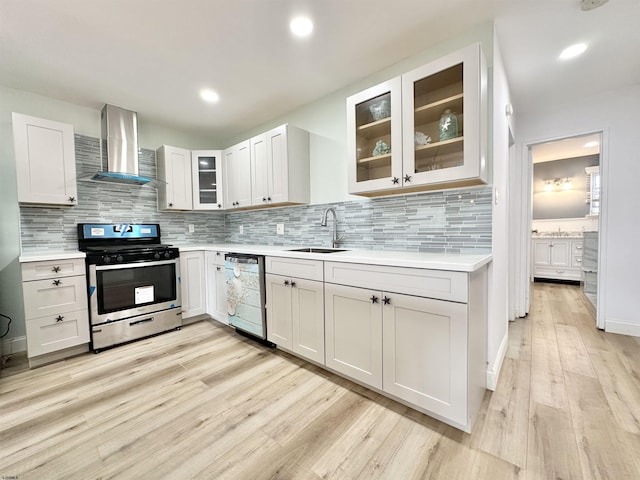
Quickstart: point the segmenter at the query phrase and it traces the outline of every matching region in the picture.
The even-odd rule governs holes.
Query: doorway
[[[572,283],[578,285],[586,304],[596,319],[597,326],[601,329],[598,313],[598,288],[599,244],[603,195],[601,190],[602,132],[595,132],[541,142],[527,145],[529,164],[529,224],[531,233],[528,240],[530,256],[529,281]]]

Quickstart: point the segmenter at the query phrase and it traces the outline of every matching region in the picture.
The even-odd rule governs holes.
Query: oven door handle
[[[111,270],[146,267],[173,264],[177,263],[177,259],[170,259],[172,260],[158,261],[152,261],[150,262],[146,261],[142,262],[126,263],[111,265],[95,265],[96,271]]]

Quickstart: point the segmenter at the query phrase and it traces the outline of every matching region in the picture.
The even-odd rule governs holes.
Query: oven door
[[[138,315],[176,308],[181,309],[181,296],[178,276],[180,269],[179,258],[170,260],[134,263],[114,265],[89,265],[89,301],[91,321],[91,325],[97,325]]]

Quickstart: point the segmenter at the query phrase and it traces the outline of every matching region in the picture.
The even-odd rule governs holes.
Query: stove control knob
[[[162,258],[161,257],[160,253],[157,253],[157,251],[154,255],[154,259],[158,260],[158,259]]]
[[[169,259],[171,255],[169,251],[167,251],[164,253],[164,257],[168,259],[168,257]]]
[[[123,261],[123,257],[120,255],[119,254],[116,258],[117,263],[118,262],[122,262]]]
[[[107,264],[111,262],[111,257],[107,255],[106,255],[102,257],[103,262],[106,264]]]

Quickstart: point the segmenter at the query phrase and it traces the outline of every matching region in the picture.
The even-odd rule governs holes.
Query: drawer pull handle
[[[139,320],[132,322],[129,323],[130,326],[134,326],[150,322],[154,321],[154,317],[150,317],[145,319]]]
[[[63,321],[64,317],[60,315],[57,317],[56,318],[56,322],[60,322]]]
[[[53,285],[58,286],[61,284],[61,280],[54,280],[53,283]]]
[[[284,284],[285,286],[289,286],[289,282],[288,280],[284,280]]]
[[[584,247],[580,246],[576,246],[577,251],[578,250],[580,250]]]
[[[372,304],[374,304],[378,303],[378,298],[375,296],[373,294],[371,298],[370,296],[370,300],[372,301]]]
[[[220,271],[221,269],[220,265],[219,267],[218,265],[216,268],[217,271]]]
[[[52,269],[53,272],[58,273],[60,271],[60,267],[58,266],[53,266]]]
[[[383,303],[386,305],[389,305],[390,304],[391,300],[390,298],[385,296],[383,299]]]
[[[297,284],[293,281],[291,281],[291,287],[295,287],[296,285]]]

